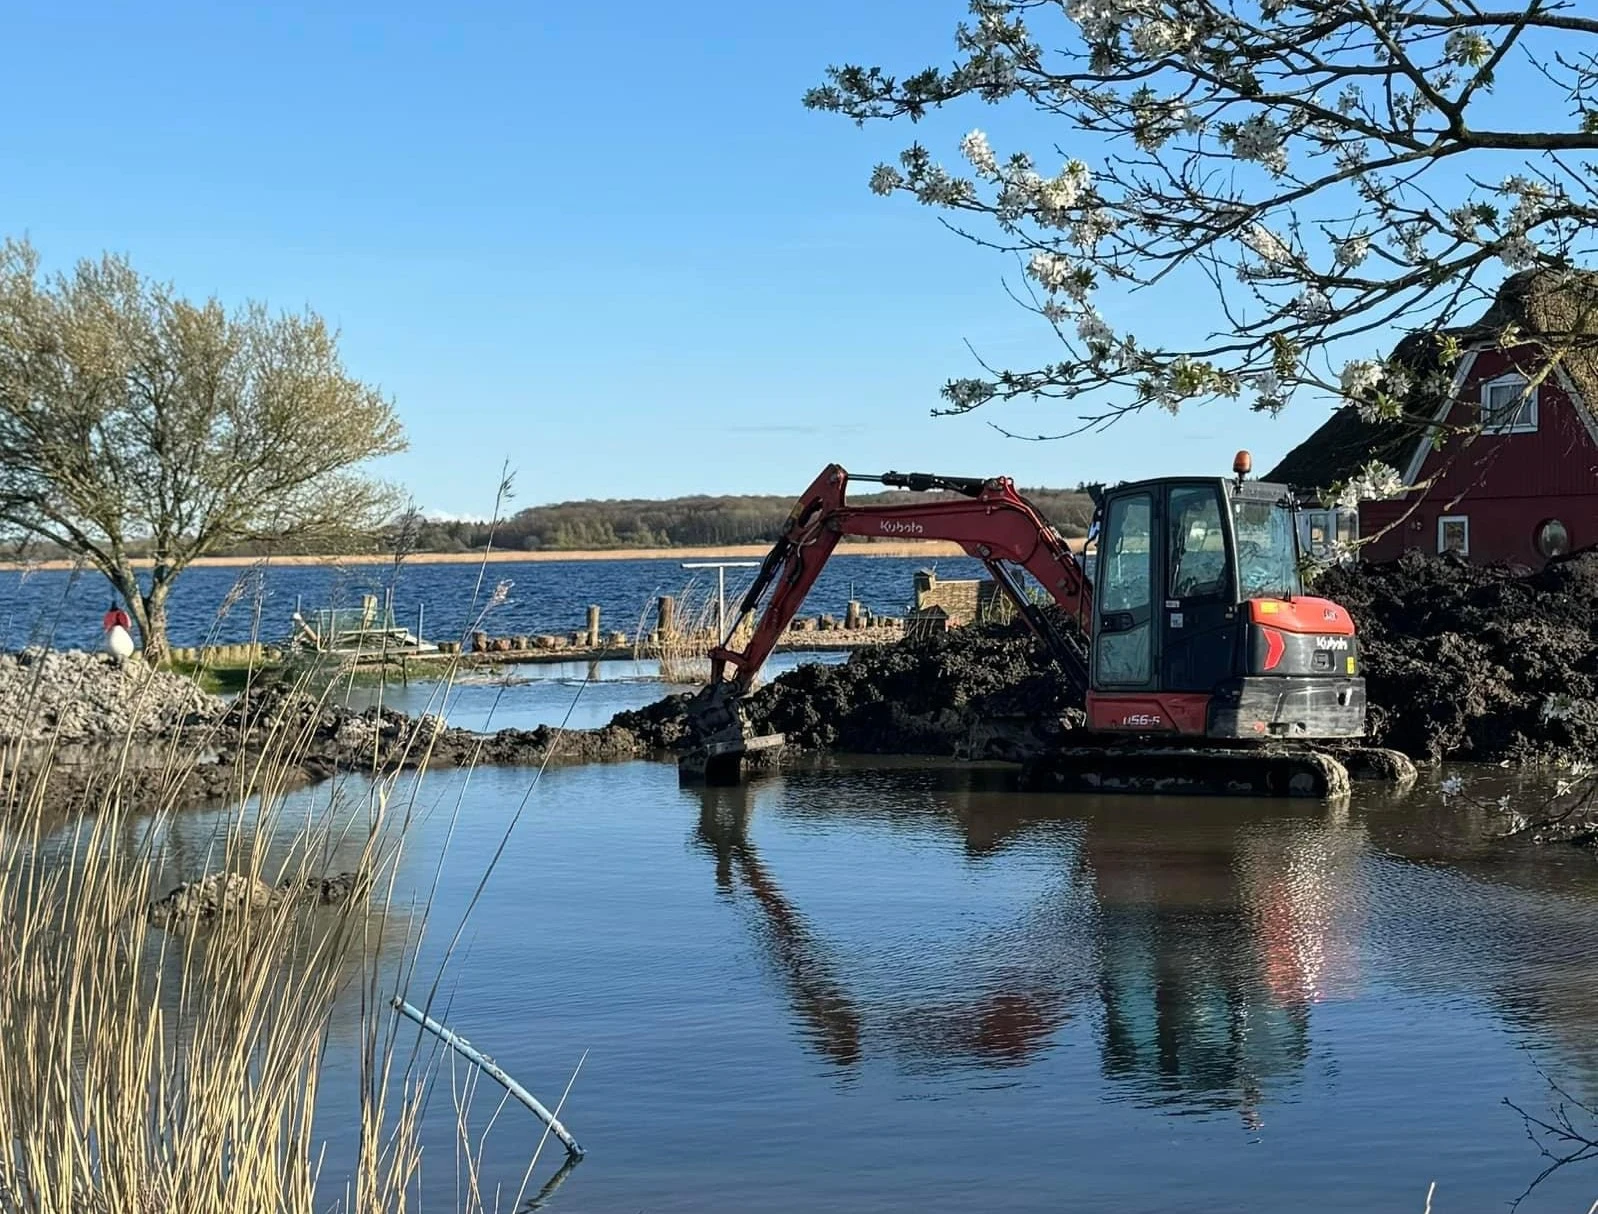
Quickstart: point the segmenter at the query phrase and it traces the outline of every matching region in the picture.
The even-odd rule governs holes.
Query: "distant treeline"
[[[526,508],[493,528],[492,541],[496,548],[559,551],[620,548],[655,548],[769,543],[777,539],[795,499],[785,496],[697,496],[662,500],[596,500],[569,502]],[[1061,532],[1070,538],[1084,536],[1091,521],[1092,505],[1086,490],[1027,489],[1022,491]],[[490,528],[486,523],[425,521],[416,527],[413,544],[416,551],[445,552],[481,550],[490,540]],[[949,495],[890,492],[851,498],[855,504],[905,504]]]
[[[771,496],[698,496],[661,500],[589,500],[530,507],[494,525],[479,521],[443,521],[409,518],[397,522],[389,535],[371,538],[364,546],[370,550],[427,553],[479,552],[491,544],[496,550],[555,551],[716,546],[769,543],[775,540],[793,505],[793,497]],[[1063,534],[1072,538],[1086,535],[1093,508],[1085,485],[1074,490],[1026,489],[1022,491]],[[336,549],[305,544],[259,543],[235,545],[213,556],[321,555],[331,551],[350,552],[348,540],[336,543]],[[907,504],[949,495],[894,491],[850,498],[854,504]],[[60,555],[48,547],[34,544],[27,551],[36,558]],[[136,542],[129,546],[133,556],[147,555]]]

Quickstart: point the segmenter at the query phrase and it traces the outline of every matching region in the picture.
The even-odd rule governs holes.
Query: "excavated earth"
[[[1588,552],[1531,574],[1412,553],[1392,563],[1332,570],[1317,580],[1315,592],[1343,603],[1353,614],[1361,639],[1373,739],[1417,758],[1534,763],[1589,762],[1598,751],[1598,553]]]

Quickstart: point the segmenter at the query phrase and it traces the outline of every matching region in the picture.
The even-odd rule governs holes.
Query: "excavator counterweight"
[[[836,464],[826,467],[796,503],[723,639],[711,651],[711,683],[689,706],[694,745],[679,764],[685,778],[722,782],[740,778],[749,755],[772,759],[783,739],[752,735],[740,708],[743,698],[838,544],[846,535],[953,541],[983,565],[1062,668],[1084,722],[1057,751],[1029,764],[1029,778],[1043,786],[1082,791],[1207,792],[1334,797],[1348,792],[1348,766],[1411,780],[1415,769],[1401,756],[1364,747],[1365,699],[1354,623],[1343,606],[1304,592],[1293,497],[1285,487],[1246,480],[1246,453],[1240,453],[1234,478],[1165,478],[1117,485],[1096,496],[1097,565],[1092,579],[1066,540],[1008,479],[892,473],[854,479],[950,495],[907,503],[854,505],[847,501],[848,472]],[[1056,607],[1047,613],[1025,593],[1017,568],[1039,585]],[[758,611],[753,630],[741,649],[730,641]]]

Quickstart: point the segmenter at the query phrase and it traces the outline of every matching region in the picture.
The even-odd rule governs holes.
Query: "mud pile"
[[[1020,758],[1060,737],[1062,716],[1072,709],[1064,673],[1022,625],[975,626],[855,651],[844,664],[805,664],[755,691],[746,702],[746,717],[757,733],[785,733],[790,746],[864,754],[921,754],[983,759]],[[683,707],[688,697],[682,694],[612,719],[611,728],[626,731],[646,750],[675,749],[684,741]]]
[[[1456,558],[1410,554],[1394,562],[1329,571],[1316,581],[1315,591],[1348,607],[1359,629],[1373,740],[1420,758],[1482,761],[1561,762],[1598,753],[1598,554],[1586,554],[1526,576],[1496,567],[1474,566]]]

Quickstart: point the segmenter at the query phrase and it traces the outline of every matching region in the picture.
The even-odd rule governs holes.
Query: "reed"
[[[170,844],[179,822],[184,786],[214,739],[194,730],[157,740],[138,722],[66,779],[54,742],[0,747],[0,1040],[0,1210],[43,1214],[342,1210],[363,1214],[400,1214],[418,1203],[423,1113],[440,1055],[393,1015],[389,1001],[418,983],[438,993],[438,975],[417,976],[416,953],[433,895],[406,915],[391,911],[397,869],[416,810],[432,734],[416,730],[419,769],[398,777],[376,769],[305,792],[300,775],[314,722],[295,714],[260,728],[233,753],[227,802],[213,812],[202,868],[232,878],[207,915],[157,923],[149,908],[173,881]],[[301,892],[335,869],[353,874],[353,896],[334,905],[315,905]],[[347,1130],[353,1114],[356,1146],[335,1175],[324,1169],[328,1125]],[[358,1074],[358,1090],[347,1097],[324,1089],[330,1060]],[[328,698],[340,684],[324,671],[306,675],[299,694]],[[456,1208],[488,1208],[473,1176]],[[7,722],[10,736],[28,736],[27,721]],[[464,1157],[481,1170],[481,1140]],[[455,672],[450,668],[437,692],[446,696]]]
[[[726,623],[733,635],[724,639],[718,632],[719,615],[717,595],[713,587],[690,580],[675,598],[675,612],[671,628],[648,627],[647,609],[637,628],[634,650],[635,658],[657,661],[662,681],[682,685],[696,685],[708,682],[710,675],[709,649],[726,639],[736,648],[746,644],[753,633],[755,622],[753,616],[735,624],[737,605],[743,591],[730,592],[726,606]]]

